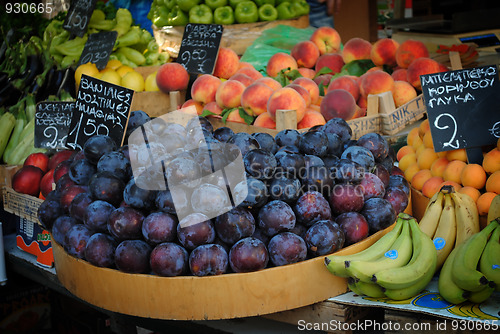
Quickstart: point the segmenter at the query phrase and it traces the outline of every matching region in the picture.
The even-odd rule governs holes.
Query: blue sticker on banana
[[[398,251],[396,250],[392,250],[388,251],[384,254],[385,256],[386,257],[390,259],[396,259],[398,256]]]
[[[439,237],[435,239],[434,238],[433,242],[437,250],[441,250],[446,244],[446,243],[445,239]]]

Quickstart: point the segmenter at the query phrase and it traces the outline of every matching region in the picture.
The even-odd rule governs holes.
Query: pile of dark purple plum
[[[110,137],[100,135],[89,138],[82,149],[60,163],[54,171],[56,186],[39,207],[38,216],[42,225],[52,233],[53,240],[63,246],[67,252],[96,266],[114,268],[129,273],[148,273],[163,276],[195,275],[204,276],[235,272],[248,272],[289,264],[332,253],[391,225],[408,204],[409,186],[398,168],[393,166],[394,154],[387,141],[379,134],[369,133],[356,140],[351,139],[353,131],[344,120],[337,118],[303,133],[293,130],[283,130],[274,137],[266,133],[235,133],[227,126],[215,130],[206,118],[200,117],[184,126],[167,122],[161,130],[169,139],[154,144],[169,146],[171,154],[163,157],[164,174],[178,179],[204,177],[230,163],[235,154],[222,149],[222,143],[234,145],[243,158],[246,180],[231,189],[236,206],[221,206],[220,203],[234,203],[225,197],[227,184],[223,178],[211,179],[211,183],[192,185],[191,191],[185,191],[185,204],[194,214],[177,215],[184,208],[177,200],[175,205],[169,186],[164,190],[147,190],[138,186],[132,172],[131,159],[140,159],[143,152],[129,143],[119,148]],[[150,119],[143,111],[131,112],[127,135]],[[206,144],[197,148],[191,144],[202,138]],[[216,208],[221,211],[210,220],[208,212]]]

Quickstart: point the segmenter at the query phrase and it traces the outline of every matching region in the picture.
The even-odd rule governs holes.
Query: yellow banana
[[[478,271],[477,269],[481,255],[487,243],[489,236],[498,225],[497,221],[493,221],[480,232],[472,236],[466,241],[459,245],[463,245],[459,250],[454,261],[452,271],[452,279],[455,284],[461,288],[472,292],[476,292],[485,288],[489,281],[482,272]]]
[[[457,227],[456,239],[455,244],[459,244],[463,242],[473,235],[479,232],[480,228],[479,217],[477,206],[474,200],[470,196],[456,192],[452,192],[451,196],[454,203]]]
[[[325,257],[325,264],[328,270],[333,274],[340,277],[350,277],[345,268],[345,261],[352,260],[362,260],[369,261],[379,257],[388,251],[398,237],[401,231],[403,223],[402,221],[397,221],[393,229],[369,247],[362,251],[355,254],[347,255],[330,255]]]
[[[490,205],[490,206],[487,217],[487,223],[489,223],[497,218],[500,218],[500,193],[493,198],[493,199]]]
[[[424,290],[432,279],[434,275],[434,270],[429,270],[417,281],[414,284],[404,288],[396,289],[385,289],[384,293],[386,297],[390,298],[394,300],[405,300],[413,297],[417,295]]]
[[[400,218],[397,220],[404,220],[403,228],[400,234],[392,246],[391,249],[379,258],[371,261],[359,260],[346,261],[345,265],[346,269],[350,276],[358,279],[363,282],[372,283],[372,276],[379,271],[386,269],[400,267],[406,265],[410,260],[412,253],[412,240],[411,240],[409,224],[406,220]]]
[[[414,285],[418,282],[426,281],[425,287],[434,274],[437,261],[437,252],[431,239],[421,231],[414,218],[409,221],[412,235],[413,249],[413,254],[411,260],[406,266],[383,270],[374,274],[372,280],[379,285],[387,289],[403,289]],[[430,271],[432,274],[426,274]]]
[[[450,194],[445,194],[444,197],[445,202],[444,207],[439,220],[438,226],[434,235],[433,241],[437,250],[437,261],[436,270],[438,270],[443,264],[450,253],[454,248],[457,229],[455,211],[453,202]]]
[[[496,285],[496,290],[500,292],[500,226],[496,227],[486,245],[480,259],[479,264],[479,268],[481,272],[485,275],[488,280],[493,281]]]
[[[358,291],[369,297],[376,298],[385,297],[385,295],[383,291],[383,288],[377,284],[360,281],[359,280],[356,284]]]
[[[430,200],[427,206],[424,214],[419,223],[420,229],[427,235],[431,238],[433,238],[435,232],[438,226],[439,218],[440,218],[444,203],[444,194],[442,191],[438,191]]]
[[[438,282],[438,290],[440,295],[447,301],[453,304],[459,304],[466,301],[470,294],[470,292],[463,289],[459,287],[453,282],[452,277],[452,270],[456,256],[461,247],[464,245],[462,244],[456,246],[449,255],[443,265],[440,272]]]
[[[471,292],[467,299],[471,302],[479,304],[487,300],[493,293],[495,291],[494,284],[490,284],[481,290],[476,292]]]

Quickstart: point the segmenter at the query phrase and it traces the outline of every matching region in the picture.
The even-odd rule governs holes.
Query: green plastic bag
[[[257,38],[252,45],[248,47],[240,60],[251,64],[259,71],[265,73],[265,68],[270,57],[278,52],[284,52],[289,54],[294,45],[301,41],[308,40],[316,29],[312,27],[304,28],[297,28],[285,25],[280,25],[263,31],[262,35]]]

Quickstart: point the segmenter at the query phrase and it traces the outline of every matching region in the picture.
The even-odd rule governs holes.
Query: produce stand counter
[[[340,304],[329,300],[312,305],[288,311],[280,312],[263,316],[222,320],[192,321],[165,320],[137,317],[112,312],[90,304],[75,296],[64,287],[57,277],[55,268],[48,268],[37,265],[35,256],[19,249],[16,245],[15,234],[4,236],[5,257],[8,269],[47,287],[56,292],[74,299],[108,316],[111,320],[111,329],[116,332],[125,334],[137,333],[136,326],[156,331],[175,330],[185,333],[235,333],[253,331],[271,333],[301,333],[297,326],[299,319],[308,323],[314,323],[335,321],[344,322],[353,322],[368,318],[383,321],[383,310],[379,309],[375,312],[368,308]],[[307,331],[319,333],[319,331]]]

